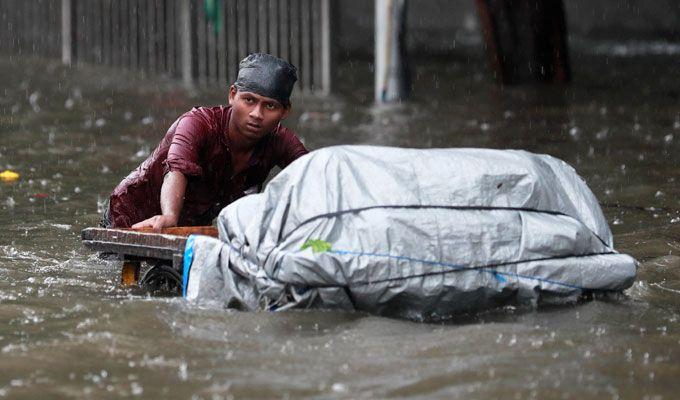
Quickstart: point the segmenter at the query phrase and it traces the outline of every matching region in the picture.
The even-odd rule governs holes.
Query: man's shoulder
[[[218,133],[223,131],[228,123],[228,119],[230,114],[230,106],[214,106],[210,107],[200,106],[196,106],[179,117],[178,122],[184,121],[185,126],[188,122],[192,129],[197,129],[204,132],[201,133]]]
[[[288,140],[292,138],[300,139],[299,138],[297,134],[297,133],[290,128],[288,128],[282,125],[279,125],[273,132],[273,136],[280,140]]]
[[[185,117],[195,118],[208,123],[218,122],[223,120],[228,117],[231,106],[218,105],[220,106],[197,106],[188,111],[181,116],[181,118],[187,118]]]
[[[183,115],[192,115],[204,117],[209,118],[213,118],[220,117],[228,113],[228,110],[232,107],[228,105],[218,105],[216,106],[195,106],[190,110]]]

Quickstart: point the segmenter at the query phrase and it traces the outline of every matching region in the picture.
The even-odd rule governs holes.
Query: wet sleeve
[[[134,210],[131,210],[130,204],[122,199],[120,195],[112,194],[110,198],[108,215],[109,223],[108,228],[129,228],[133,223],[131,220],[131,214],[134,214]]]
[[[178,122],[168,153],[164,169],[164,174],[171,171],[178,171],[182,173],[186,176],[195,177],[200,177],[203,172],[200,162],[200,155],[209,127],[199,118],[191,115],[187,115]]]
[[[281,148],[279,153],[280,155],[276,161],[277,166],[283,169],[298,158],[308,153],[307,149],[296,134],[287,129],[281,129],[281,139],[280,144]]]

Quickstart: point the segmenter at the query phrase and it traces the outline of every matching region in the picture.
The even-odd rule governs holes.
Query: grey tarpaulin
[[[224,209],[217,219],[220,238],[196,237],[186,296],[190,300],[249,310],[278,310],[292,308],[320,308],[367,311],[372,313],[416,319],[440,318],[501,305],[573,300],[585,291],[620,291],[633,285],[637,266],[636,260],[613,249],[612,235],[594,195],[570,166],[557,158],[522,151],[474,149],[406,149],[365,146],[339,146],[317,150],[295,161],[270,182],[263,193],[244,197]]]

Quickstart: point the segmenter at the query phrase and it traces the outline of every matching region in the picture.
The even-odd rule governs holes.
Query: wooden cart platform
[[[149,229],[121,229],[87,228],[82,231],[82,241],[84,246],[89,249],[100,253],[100,258],[115,259],[122,261],[121,276],[121,283],[125,286],[139,285],[151,291],[161,290],[173,292],[181,292],[181,280],[183,265],[183,255],[188,235],[195,234],[217,237],[218,233],[216,228],[211,226],[198,226],[196,227],[176,227],[163,229],[160,234],[153,232]],[[140,280],[141,262],[145,262],[152,266]]]

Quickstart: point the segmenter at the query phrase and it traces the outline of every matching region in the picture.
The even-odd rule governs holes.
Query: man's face
[[[246,138],[256,141],[260,139],[275,129],[279,122],[287,116],[291,107],[285,107],[276,100],[256,94],[252,92],[239,91],[232,85],[229,92],[229,103],[232,107],[232,113],[231,118],[238,132]]]

